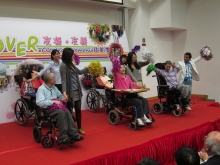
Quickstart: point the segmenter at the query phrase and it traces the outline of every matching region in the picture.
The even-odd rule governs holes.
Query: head
[[[54,74],[50,72],[49,73],[45,73],[44,76],[44,81],[46,85],[50,87],[56,84],[56,80]]]
[[[28,67],[26,69],[25,67],[25,72],[26,74],[30,72],[28,71],[30,71]]]
[[[128,55],[127,60],[128,64],[133,64],[137,62],[137,55],[133,52],[129,52]]]
[[[180,148],[176,151],[175,156],[175,160],[177,165],[200,165],[200,158],[197,151],[194,149],[190,147],[184,146]]]
[[[121,64],[126,64],[127,60],[127,56],[123,54],[123,55],[120,56],[120,60]]]
[[[73,55],[74,53],[73,49],[69,48],[64,48],[63,51],[62,55],[62,59],[63,63],[65,63],[67,66],[68,67],[70,68],[70,66],[74,66],[72,62]]]
[[[209,156],[214,155],[220,155],[220,132],[216,131],[214,131],[210,132],[207,136],[205,136],[204,144],[204,148],[207,153]]]
[[[172,66],[172,65],[171,61],[166,61],[164,65],[166,71],[169,71]]]
[[[160,163],[155,160],[151,158],[144,158],[136,165],[160,165]]]
[[[19,71],[20,76],[21,75],[23,74],[23,70],[21,68]]]
[[[37,69],[36,65],[33,65],[32,68],[32,70],[37,71]]]
[[[184,55],[184,62],[189,62],[191,60],[192,56],[190,52],[186,52]]]
[[[55,50],[52,50],[51,55],[51,60],[56,61],[60,59],[60,53],[57,49],[53,49]]]
[[[119,74],[124,75],[125,75],[125,66],[123,65],[120,66]]]

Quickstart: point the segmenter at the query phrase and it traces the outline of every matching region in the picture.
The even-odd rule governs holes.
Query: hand
[[[176,63],[174,61],[172,64],[173,69],[174,68],[176,68]]]
[[[199,152],[199,154],[200,158],[204,161],[208,159],[208,155],[207,152]]]
[[[63,101],[66,102],[68,101],[68,97],[65,92],[63,95],[64,96]]]
[[[64,104],[62,102],[57,100],[53,100],[54,105],[55,104],[62,105]]]
[[[24,76],[23,78],[23,82],[26,82],[27,80]]]
[[[141,86],[143,87],[141,88],[146,89],[146,85],[145,84]]]

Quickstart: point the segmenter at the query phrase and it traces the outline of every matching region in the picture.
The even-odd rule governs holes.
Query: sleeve
[[[67,81],[66,77],[66,73],[67,69],[65,64],[63,62],[60,66],[60,71],[62,86],[62,91],[66,91],[66,81]]]
[[[53,103],[54,102],[50,100],[46,100],[45,94],[42,88],[39,88],[36,95],[36,103],[39,107],[46,108],[52,105]]]
[[[158,74],[163,76],[162,71],[161,69],[156,68],[155,72]]]
[[[202,58],[202,56],[200,55],[196,58],[192,60],[195,62],[195,63],[201,60]]]
[[[130,76],[132,80],[132,81],[137,82],[137,79],[136,79],[128,66],[127,64],[126,70],[126,74]]]
[[[38,75],[40,77],[47,71],[52,67],[50,63],[45,67],[44,68],[44,69],[39,72]]]
[[[151,62],[147,61],[143,62],[140,61],[136,63],[138,63],[138,64],[141,68],[149,64]]]
[[[75,67],[77,71],[78,74],[80,75],[85,74],[89,72],[88,68],[83,68],[85,69],[80,70],[76,67]]]
[[[180,66],[175,66],[177,67],[173,69],[175,69],[177,73],[181,70]]]
[[[129,84],[131,85],[128,85],[134,89],[139,89],[139,87],[133,82],[132,81],[130,77],[129,78]]]

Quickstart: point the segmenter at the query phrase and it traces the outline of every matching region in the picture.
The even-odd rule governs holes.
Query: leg
[[[68,130],[68,128],[66,116],[64,111],[59,109],[58,110],[54,110],[50,112],[49,111],[49,115],[52,117],[55,117],[57,120],[57,126],[60,133],[60,138],[61,140],[64,139],[68,138],[67,134]]]
[[[74,121],[71,114],[69,110],[63,111],[65,112],[66,120],[67,118],[68,129],[68,133],[71,137],[71,141],[79,141],[84,139],[80,136],[79,135],[76,127],[74,123]]]
[[[77,100],[76,102],[75,100],[75,108],[76,118],[78,129],[81,129],[81,100]]]
[[[148,104],[148,100],[140,96],[138,96],[137,99],[142,101],[143,109],[144,114],[146,115],[150,113],[149,105]]]
[[[138,114],[137,118],[142,118],[144,115],[143,106],[142,105],[142,101],[136,98],[128,98],[128,99],[132,105],[136,107]]]
[[[179,85],[178,84],[177,89],[181,91],[181,96],[182,98],[186,98],[188,96],[189,92],[189,86],[187,85]]]
[[[192,83],[192,80],[190,79],[188,80],[183,82],[184,85],[188,85],[189,87],[189,92],[186,98],[188,105],[190,103],[191,99]]]

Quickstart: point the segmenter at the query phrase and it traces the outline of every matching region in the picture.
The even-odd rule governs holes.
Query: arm
[[[41,70],[38,74],[39,78],[40,77],[45,73],[47,72],[45,71],[47,71],[51,68],[51,64],[50,63],[45,67],[43,67],[45,68]]]
[[[192,60],[195,62],[195,63],[201,60],[202,58],[202,56],[200,55],[196,58]]]
[[[137,62],[138,64],[141,68],[149,64],[150,62],[150,60],[148,60],[144,62],[139,61]]]
[[[132,81],[137,82],[137,80],[132,73],[129,67],[128,66],[127,64],[126,70],[126,74],[130,76],[132,80]]]
[[[79,70],[76,66],[75,69],[76,69],[78,74],[80,75],[85,74],[89,72],[88,68],[83,68],[85,69]]]
[[[53,103],[53,101],[51,100],[47,100],[45,96],[45,93],[42,88],[39,88],[36,95],[36,103],[39,107],[46,108],[52,105]]]
[[[65,64],[63,62],[60,66],[60,73],[61,77],[62,87],[63,94],[66,94],[66,80],[67,82],[66,76],[67,68]]]
[[[162,75],[162,72],[163,70],[156,68],[155,72],[160,75]]]

